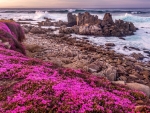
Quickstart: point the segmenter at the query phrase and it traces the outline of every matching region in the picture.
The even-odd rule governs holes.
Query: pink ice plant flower
[[[3,48],[0,48],[0,112],[3,113],[44,113],[49,112],[56,113],[80,113],[91,112],[96,113],[94,112],[103,113],[133,113],[136,105],[136,100],[146,99],[146,97],[143,93],[136,91],[132,91],[125,87],[120,85],[115,85],[111,83],[105,78],[91,75],[90,73],[87,73],[80,70],[76,70],[63,68],[60,68],[53,64],[48,62],[43,62],[39,60],[26,57],[18,52],[17,52]],[[147,108],[148,110],[149,104]]]

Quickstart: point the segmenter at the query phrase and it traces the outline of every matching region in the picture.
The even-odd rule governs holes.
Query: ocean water
[[[150,9],[47,9],[43,8],[45,9],[0,9],[0,18],[3,19],[11,19],[11,18],[17,21],[19,19],[32,19],[36,21],[29,21],[34,25],[36,25],[38,21],[43,21],[45,17],[53,19],[53,21],[59,21],[57,20],[67,21],[67,13],[70,12],[71,12],[75,14],[80,13],[87,11],[94,15],[99,15],[97,16],[101,19],[103,19],[103,17],[106,12],[110,12],[112,15],[114,20],[122,19],[122,20],[126,21],[133,22],[138,29],[133,36],[130,36],[122,37],[126,39],[124,40],[120,39],[116,37],[102,37],[88,36],[88,40],[95,44],[100,45],[104,45],[105,43],[112,42],[116,45],[113,49],[117,52],[120,53],[127,55],[131,55],[133,52],[137,53],[141,53],[146,57],[144,61],[150,60],[150,59],[147,53],[144,53],[144,51],[149,51],[150,53]],[[140,49],[140,51],[135,50],[131,49],[125,49],[124,46],[129,47],[135,47]],[[83,36],[72,34],[73,36],[77,36],[80,38],[84,37]]]

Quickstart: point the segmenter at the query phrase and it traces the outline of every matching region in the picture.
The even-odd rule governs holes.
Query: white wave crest
[[[48,12],[46,11],[42,12],[44,11],[36,11],[35,14],[35,19],[43,19],[44,17],[48,17]]]
[[[75,9],[68,9],[68,12],[75,12],[77,10]]]
[[[114,19],[118,20],[119,19],[123,19],[121,20],[132,22],[134,23],[139,22],[137,23],[143,22],[141,23],[146,22],[150,22],[150,17],[144,17],[131,14],[126,13],[123,15],[115,16]]]

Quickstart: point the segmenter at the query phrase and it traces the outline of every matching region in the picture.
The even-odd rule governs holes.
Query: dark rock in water
[[[125,40],[125,38],[121,37],[117,37],[120,39]]]
[[[150,54],[150,51],[146,50],[145,49],[144,53]]]
[[[104,45],[109,46],[115,46],[115,44],[113,43],[107,43]]]
[[[132,47],[128,47],[135,50],[140,51],[140,49],[138,48]]]
[[[53,20],[53,19],[45,17],[43,18],[46,20],[50,20],[48,21],[52,20]]]
[[[143,60],[145,57],[140,53],[134,53],[130,55],[135,58],[137,60]]]
[[[77,19],[76,15],[72,15],[72,13],[68,13],[67,17],[68,19],[68,27],[73,27],[71,26],[77,25],[77,21],[76,17]]]
[[[129,47],[125,46],[122,48],[126,49]]]
[[[36,20],[30,19],[18,19],[18,21],[34,21]]]
[[[129,23],[129,30],[133,32],[137,31],[136,30],[136,28],[133,23]]]

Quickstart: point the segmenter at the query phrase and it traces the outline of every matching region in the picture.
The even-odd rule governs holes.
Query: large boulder
[[[71,26],[77,25],[77,19],[76,15],[71,14],[73,13],[69,13],[67,14],[68,22],[68,27],[73,27]]]
[[[113,81],[115,81],[117,77],[117,72],[115,67],[109,66],[107,70],[106,68],[105,75],[108,79],[108,80]]]
[[[150,87],[142,84],[136,83],[126,83],[126,84],[130,89],[135,90],[141,91],[147,95],[149,98],[150,94]]]

